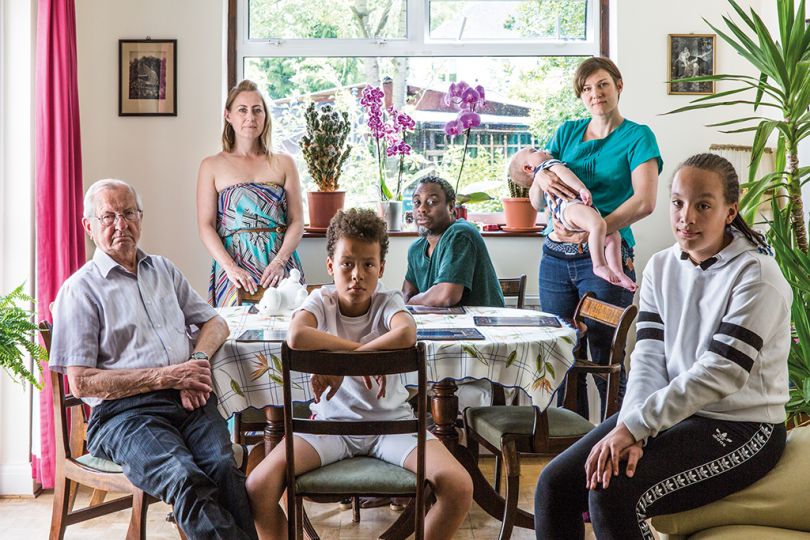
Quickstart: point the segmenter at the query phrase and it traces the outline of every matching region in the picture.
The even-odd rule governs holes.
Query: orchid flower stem
[[[383,188],[384,183],[383,166],[383,158],[381,152],[380,144],[380,140],[378,137],[376,140],[377,153],[380,183],[379,188],[380,190],[381,200],[385,200],[385,191]]]
[[[464,165],[467,153],[467,150],[469,141],[469,137],[471,128],[467,128],[465,131],[465,142],[459,174],[456,182],[455,189],[456,194],[458,197],[458,189],[463,170]]]
[[[395,200],[399,200],[401,192],[401,188],[402,178],[404,166],[404,155],[400,153],[399,167],[399,171],[397,183],[397,187],[395,195]]]

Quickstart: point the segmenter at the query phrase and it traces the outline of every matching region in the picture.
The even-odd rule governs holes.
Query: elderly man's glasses
[[[136,223],[142,218],[142,210],[128,210],[120,214],[118,213],[109,212],[96,217],[104,227],[111,227],[120,219],[122,219],[129,223]]]

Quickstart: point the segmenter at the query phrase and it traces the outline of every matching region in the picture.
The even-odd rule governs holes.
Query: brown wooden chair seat
[[[537,406],[503,406],[469,407],[464,412],[468,448],[475,457],[478,453],[478,443],[482,444],[505,464],[506,480],[505,506],[499,540],[510,539],[516,518],[520,468],[519,459],[520,454],[544,455],[555,455],[565,450],[586,435],[594,426],[575,412],[577,379],[589,373],[607,378],[607,404],[604,419],[618,411],[618,391],[620,371],[624,359],[627,333],[637,312],[637,307],[633,305],[623,308],[594,299],[592,293],[587,293],[579,302],[574,315],[574,322],[582,328],[586,318],[614,327],[609,364],[604,366],[579,358],[569,372],[564,409],[551,407],[542,412]]]

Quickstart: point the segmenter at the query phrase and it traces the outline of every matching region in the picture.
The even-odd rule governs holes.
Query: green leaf
[[[233,391],[238,395],[242,397],[245,397],[243,391],[242,391],[240,386],[235,380],[231,378],[230,381],[230,386]]]
[[[512,350],[514,351],[511,351],[507,358],[505,362],[505,367],[511,367],[512,365],[515,361],[517,357],[517,350]]]

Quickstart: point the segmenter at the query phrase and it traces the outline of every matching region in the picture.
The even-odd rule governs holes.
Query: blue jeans
[[[593,292],[597,299],[622,307],[630,306],[633,300],[633,293],[621,287],[612,284],[594,274],[591,260],[587,249],[582,253],[563,253],[559,250],[549,248],[549,242],[557,249],[562,245],[546,237],[539,269],[539,296],[541,309],[546,312],[570,319],[573,315],[580,298],[587,292]],[[609,361],[613,329],[606,325],[586,319],[587,333],[580,345],[589,348],[591,359],[595,363],[606,365]],[[589,415],[586,381],[582,377],[577,388],[577,412],[587,419]],[[636,277],[635,272],[632,268],[633,250],[623,242],[622,249],[623,268],[626,275],[635,281]],[[600,396],[602,413],[600,417],[604,414],[606,395],[606,384],[603,379],[595,379]],[[626,372],[622,364],[619,387],[619,403],[624,396],[626,385]]]
[[[95,456],[111,460],[121,465],[125,475],[133,484],[147,493],[172,505],[177,523],[190,539],[256,539],[257,535],[246,492],[244,474],[237,469],[225,421],[218,412],[216,397],[212,394],[205,406],[192,411],[186,411],[181,404],[178,390],[163,390],[107,401],[94,408],[88,428],[88,450]]]

